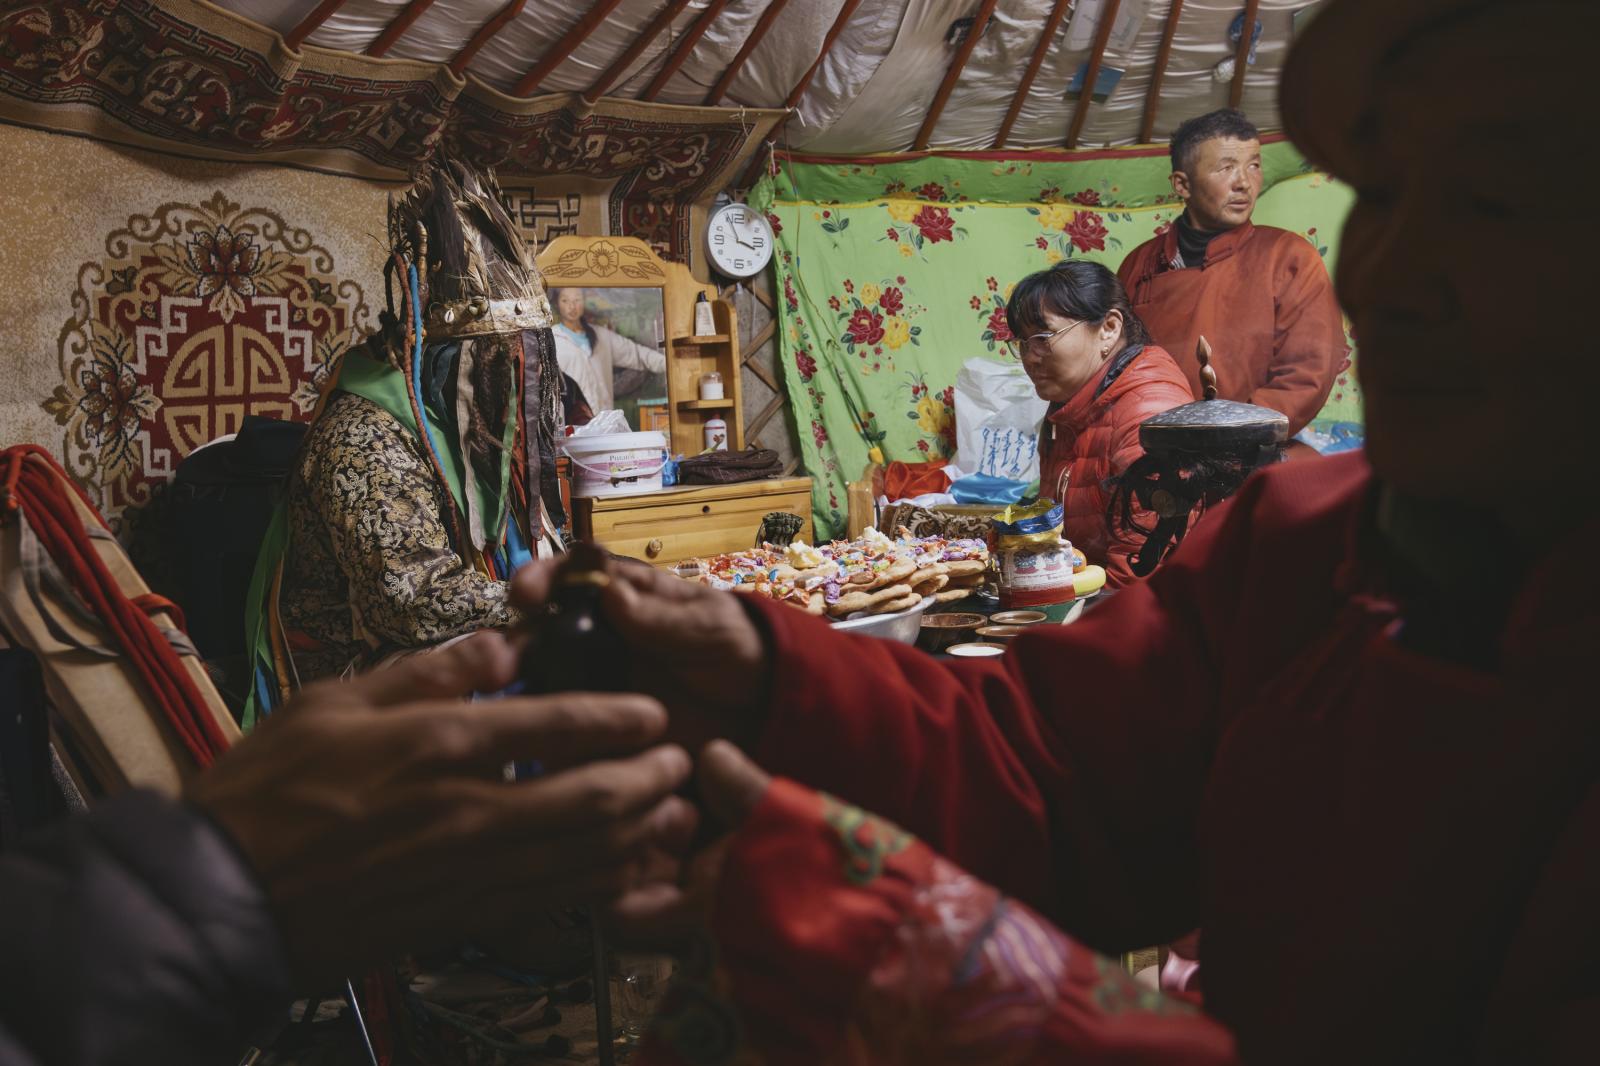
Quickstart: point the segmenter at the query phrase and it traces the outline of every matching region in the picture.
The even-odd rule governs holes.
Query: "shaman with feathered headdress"
[[[555,355],[549,299],[526,242],[503,207],[493,175],[448,158],[430,161],[406,194],[389,202],[385,308],[377,332],[343,358],[291,477],[282,523],[275,522],[259,559],[248,621],[257,672],[251,704],[264,710],[298,683],[484,627],[508,625],[517,619],[506,600],[506,578],[530,556],[560,549],[556,532],[564,522],[555,467],[563,380]]]
[[[560,375],[550,331],[553,317],[542,279],[520,234],[502,205],[493,174],[446,159],[432,163],[403,198],[390,202],[389,229],[392,252],[385,280],[398,272],[406,314],[381,316],[390,362],[414,378],[410,386],[453,423],[455,445],[466,460],[460,501],[465,537],[476,552],[492,551],[505,516],[487,509],[490,503],[518,496],[518,513],[527,515],[529,538],[536,538],[544,528],[537,504],[541,498],[559,524],[562,518],[553,465],[554,442],[560,426]]]

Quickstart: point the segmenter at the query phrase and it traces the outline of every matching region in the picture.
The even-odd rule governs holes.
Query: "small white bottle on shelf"
[[[706,421],[703,426],[705,445],[706,450],[728,450],[728,428],[725,420],[714,416]]]
[[[716,330],[713,309],[703,290],[698,296],[694,309],[694,335],[698,337],[704,337],[715,336]]]
[[[722,378],[718,371],[710,371],[702,376],[699,382],[699,400],[719,400],[724,398],[724,388]]]

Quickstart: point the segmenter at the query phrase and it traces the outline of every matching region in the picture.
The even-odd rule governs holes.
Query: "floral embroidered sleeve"
[[[315,515],[348,587],[350,604],[365,629],[384,644],[405,648],[429,644],[481,628],[513,625],[519,617],[507,600],[508,586],[474,571],[451,547],[441,507],[444,503],[423,458],[402,426],[387,413],[358,397],[340,397],[324,415],[302,461],[301,475],[309,491],[310,512]]]
[[[712,912],[713,953],[687,966],[649,1039],[644,1060],[648,1066],[672,1066],[731,1061],[766,1064],[980,1064],[988,1066],[1030,1062],[1198,1065],[1236,1062],[1232,1035],[1191,1003],[1139,986],[1115,962],[1075,942],[1028,908],[976,879],[890,824],[817,792],[779,778],[728,847]]]

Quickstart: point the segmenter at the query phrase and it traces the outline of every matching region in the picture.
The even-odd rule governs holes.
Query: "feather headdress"
[[[409,312],[384,315],[390,358],[406,377],[420,425],[424,408],[448,415],[460,468],[462,526],[456,539],[480,554],[493,554],[506,536],[507,505],[521,517],[522,535],[530,544],[543,529],[540,498],[558,527],[563,518],[554,467],[555,439],[561,422],[560,391],[562,381],[551,334],[554,319],[542,279],[527,244],[503,206],[495,176],[448,158],[431,159],[404,196],[389,201],[388,224],[393,268],[414,279]],[[448,461],[430,438],[426,440],[442,483]],[[422,337],[412,328],[417,307],[421,309]]]
[[[390,201],[389,216],[391,245],[422,268],[424,331],[429,342],[552,327],[554,320],[542,278],[516,226],[502,205],[500,189],[492,173],[470,168],[452,159],[432,162],[402,199]]]

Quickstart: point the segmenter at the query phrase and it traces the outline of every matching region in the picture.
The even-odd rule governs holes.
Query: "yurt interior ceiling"
[[[565,92],[671,104],[795,109],[779,144],[813,153],[855,155],[921,148],[1008,149],[1125,145],[1164,139],[1179,122],[1230,102],[1245,109],[1264,130],[1277,127],[1274,90],[1295,25],[1316,7],[1316,0],[812,0],[591,0],[581,5],[527,0],[219,0],[220,6],[282,34],[288,45],[440,64],[515,98]],[[1087,64],[1101,86],[1120,78],[1106,102],[1080,109],[1068,90]],[[1233,24],[1262,23],[1252,62],[1231,64],[1241,50]]]

